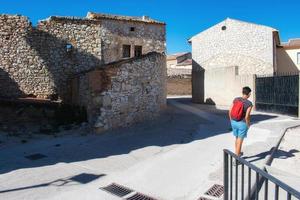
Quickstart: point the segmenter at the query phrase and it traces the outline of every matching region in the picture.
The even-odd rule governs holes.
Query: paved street
[[[0,199],[14,200],[19,199],[95,199],[114,200],[119,198],[99,189],[113,182],[120,184],[147,195],[164,200],[193,200],[198,198],[215,183],[222,184],[222,150],[226,148],[233,149],[234,140],[230,131],[226,108],[216,108],[212,106],[192,104],[189,98],[173,98],[168,100],[168,106],[158,119],[138,124],[132,127],[114,130],[102,135],[85,135],[76,132],[53,138],[34,138],[23,144],[5,145],[5,139],[0,148]],[[250,161],[258,166],[262,165],[271,148],[275,145],[286,127],[297,125],[299,121],[291,117],[255,112],[252,114],[253,124],[245,141],[244,156]],[[32,161],[24,157],[37,153],[45,155],[42,159]]]
[[[272,175],[286,183],[298,191],[300,191],[300,155],[299,151],[300,149],[300,137],[299,139],[300,131],[300,126],[299,128],[290,130],[286,133],[284,138],[279,147],[279,150],[275,153],[274,158],[274,159],[271,166],[267,168],[268,173],[272,174]]]

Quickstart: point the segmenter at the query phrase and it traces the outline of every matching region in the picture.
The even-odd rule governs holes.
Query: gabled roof
[[[248,22],[236,19],[228,18],[227,18],[223,21],[227,21],[225,20],[230,21],[234,21],[242,23],[254,25],[263,27],[273,29],[273,31],[277,31],[278,30],[274,28],[269,26],[258,24],[250,22]]]
[[[163,22],[158,21],[150,18],[151,17],[145,16],[137,17],[129,16],[113,15],[109,14],[97,13],[92,12],[88,12],[86,18],[91,19],[106,19],[115,20],[124,21],[141,22],[145,23],[156,24],[165,25],[165,23]]]
[[[192,39],[208,30],[213,27],[220,24],[226,24],[232,22],[236,22],[246,24],[258,26],[266,28],[268,28],[272,31],[277,31],[276,29],[269,26],[262,25],[249,22],[239,20],[235,19],[227,18],[226,19],[203,31],[191,37],[188,41],[189,43],[193,40]]]
[[[170,54],[172,55],[167,55],[167,60],[174,60],[181,56],[191,53],[189,52],[179,52],[181,53]]]

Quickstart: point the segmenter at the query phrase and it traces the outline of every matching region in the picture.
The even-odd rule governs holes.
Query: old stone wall
[[[269,27],[238,21],[239,20],[226,19],[226,20],[198,34],[191,39],[192,45],[192,55],[194,63],[206,70],[214,68],[220,68],[234,66],[239,66],[239,74],[271,74],[274,72],[273,61],[274,56],[273,47],[273,31],[277,31]]]
[[[99,38],[100,27],[98,22],[86,20],[80,20],[53,18],[40,22],[34,32],[33,38],[30,44],[37,52],[39,57],[44,61],[45,66],[48,70],[56,92],[63,100],[68,101],[70,95],[69,80],[72,75],[82,71],[88,70],[98,65],[102,64],[101,55],[102,57],[101,45],[101,41]],[[67,50],[67,45],[71,45],[71,49]]]
[[[164,54],[154,53],[150,53],[139,58],[133,58],[126,61],[109,64],[103,68],[94,70],[76,77],[77,80],[84,82],[84,84],[78,84],[86,87],[79,87],[79,97],[78,104],[84,105],[87,107],[89,115],[89,120],[99,131],[122,126],[127,126],[136,122],[155,117],[166,104],[166,62]],[[85,94],[87,90],[89,94]]]
[[[167,81],[167,94],[170,95],[191,95],[192,93],[191,76],[192,75],[185,75],[187,76],[181,75],[182,76],[177,75],[179,76],[168,76]]]
[[[39,72],[44,70],[43,68],[39,70],[34,66],[33,67],[34,63],[38,58],[34,56],[33,51],[27,43],[26,40],[27,33],[31,30],[31,25],[26,17],[18,16],[0,15],[0,87],[1,91],[0,96],[3,97],[14,97],[23,95],[25,93],[30,94],[35,93],[39,93],[42,86],[38,87],[34,89],[30,86],[33,85],[37,82],[43,81],[44,83],[50,81],[43,78],[45,77],[38,76]],[[31,77],[31,79],[26,79],[27,75]]]
[[[0,42],[1,47],[0,54],[0,62],[1,76],[6,71],[6,78],[1,78],[1,86],[7,88],[11,88],[11,83],[5,79],[9,79],[14,82],[15,87],[9,90],[1,88],[1,95],[5,97],[14,97],[31,95],[43,98],[58,98],[65,99],[69,96],[68,83],[69,76],[80,71],[87,70],[97,65],[101,64],[101,42],[98,38],[100,26],[96,23],[82,20],[57,20],[54,18],[39,22],[38,26],[33,28],[26,17],[18,16],[0,15],[0,31],[2,36]],[[73,47],[71,51],[67,52],[66,45],[70,43]]]

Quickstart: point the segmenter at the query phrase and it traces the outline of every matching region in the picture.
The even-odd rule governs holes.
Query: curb
[[[273,160],[275,152],[277,151],[285,135],[289,130],[294,129],[300,128],[300,125],[295,125],[297,126],[293,126],[286,128],[285,129],[282,134],[280,138],[275,146],[276,147],[272,147],[271,152],[271,154],[267,156],[266,160],[264,164],[265,165],[271,166],[271,164]],[[264,170],[267,168],[263,167],[263,171]]]
[[[271,148],[271,154],[268,156],[267,157],[265,163],[264,161],[264,166],[262,168],[263,171],[266,171],[266,165],[270,167],[273,160],[275,152],[277,151],[285,135],[289,130],[294,129],[300,128],[300,125],[296,125],[294,126],[290,126],[292,127],[285,128],[280,138],[275,146]],[[251,194],[250,199],[248,195],[246,198],[247,200],[252,199],[252,198],[256,191],[256,183],[253,183],[251,187],[250,196]],[[258,182],[258,184],[261,186],[258,188],[261,188],[264,182],[263,177],[259,177]]]

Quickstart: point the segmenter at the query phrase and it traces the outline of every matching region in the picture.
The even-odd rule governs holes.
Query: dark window
[[[135,57],[138,57],[142,55],[142,46],[135,46],[134,53]]]
[[[127,58],[130,57],[131,46],[129,45],[123,45],[123,58]]]
[[[130,27],[130,31],[133,31],[131,32],[135,31],[135,27]]]
[[[223,27],[220,29],[225,30],[228,28],[226,26],[221,26]]]

